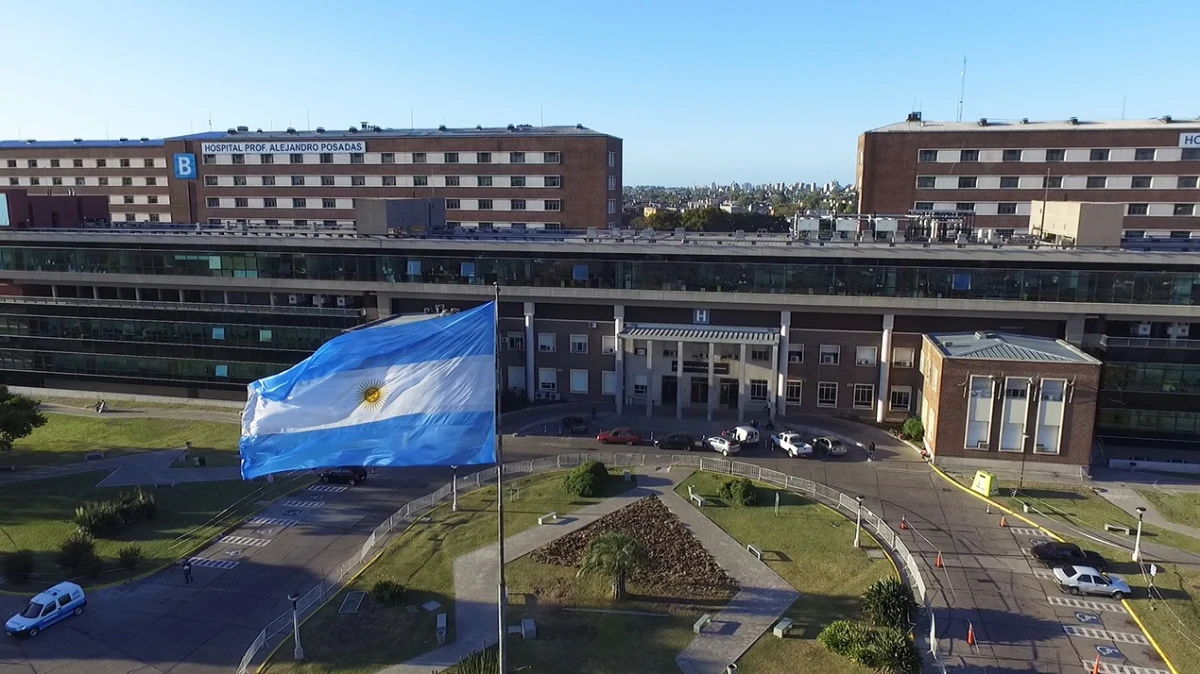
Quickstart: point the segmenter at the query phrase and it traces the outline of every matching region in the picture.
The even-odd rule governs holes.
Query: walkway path
[[[1128,485],[1106,485],[1104,491],[1098,493],[1101,497],[1135,517],[1137,516],[1136,508],[1140,507],[1145,508],[1144,521],[1149,524],[1195,538],[1200,539],[1200,528],[1193,527],[1170,521],[1156,510],[1154,506],[1135,489]]]
[[[180,448],[146,452],[99,459],[60,466],[55,466],[0,474],[0,485],[19,483],[99,471],[109,471],[107,475],[100,479],[96,486],[107,487],[171,484],[232,480],[240,479],[240,470],[236,467],[188,468],[171,468],[172,464],[179,458],[184,450]]]
[[[97,414],[94,409],[53,403],[43,403],[39,406],[42,411],[50,413],[89,417],[98,417],[106,419],[153,418],[230,423],[240,423],[241,409],[218,409],[199,407],[193,409],[138,407],[136,402],[118,403],[110,405],[105,413]]]
[[[732,538],[674,492],[674,487],[692,472],[686,469],[664,470],[638,476],[639,485],[636,489],[571,513],[563,524],[532,528],[506,540],[505,562],[511,562],[562,536],[578,529],[641,498],[655,494],[685,524],[717,561],[743,588],[713,620],[713,624],[693,641],[676,659],[684,674],[719,674],[740,657],[798,598],[800,594],[763,563],[753,558]],[[385,669],[379,674],[426,674],[451,667],[472,652],[496,643],[497,625],[497,590],[495,581],[497,546],[491,545],[459,558],[454,565],[456,642],[409,661]]]

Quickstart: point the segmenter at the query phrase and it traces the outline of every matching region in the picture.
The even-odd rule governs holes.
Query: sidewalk
[[[1200,528],[1193,527],[1173,522],[1167,519],[1158,512],[1150,502],[1134,489],[1125,484],[1119,487],[1106,487],[1104,491],[1098,492],[1101,497],[1133,516],[1137,516],[1136,508],[1141,507],[1146,509],[1143,518],[1146,523],[1184,535],[1200,539]]]
[[[105,419],[155,418],[240,424],[241,410],[231,409],[208,409],[138,408],[136,403],[123,403],[111,404],[103,414],[96,413],[94,409],[70,406],[54,403],[42,403],[39,407],[43,412],[57,414]]]
[[[0,474],[0,485],[12,484],[100,471],[110,471],[108,475],[99,478],[96,486],[107,487],[190,483],[241,479],[238,467],[186,468],[170,468],[185,449],[179,448],[131,454],[64,465]]]

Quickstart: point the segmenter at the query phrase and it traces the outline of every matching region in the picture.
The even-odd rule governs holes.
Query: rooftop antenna
[[[415,131],[415,116],[414,109],[410,106],[410,129]]]
[[[539,105],[539,126],[544,128],[544,105]]]
[[[957,110],[957,122],[962,122],[963,104],[965,93],[965,79],[967,60],[964,55],[962,63],[962,68],[960,72],[960,93]]]
[[[1127,96],[1123,95],[1121,113],[1120,120],[1125,120],[1126,116],[1126,104]]]
[[[311,128],[310,114],[308,110],[306,110],[306,130],[311,130],[312,126]]]
[[[208,124],[209,130],[211,133],[212,129],[212,124],[211,109],[208,114]]]
[[[107,122],[105,124],[105,139],[107,140],[111,139],[109,137],[109,130]]]
[[[17,136],[18,140],[23,140],[21,127],[20,124],[17,124],[18,133]]]

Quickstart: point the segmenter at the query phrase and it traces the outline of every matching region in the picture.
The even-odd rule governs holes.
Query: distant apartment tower
[[[925,121],[915,112],[905,121],[863,133],[859,139],[857,178],[860,213],[906,213],[914,211],[964,211],[974,213],[975,228],[1019,231],[1028,226],[1031,200],[1122,203],[1126,235],[1200,236],[1200,120],[1155,119],[1090,122],[1071,119],[1059,122],[1004,121],[950,122]]]

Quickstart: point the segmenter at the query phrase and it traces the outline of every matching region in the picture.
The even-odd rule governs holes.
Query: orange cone
[[[935,564],[936,568],[944,568],[943,562],[942,553],[939,551],[936,558]]]
[[[1094,665],[1091,671],[1091,674],[1100,674],[1100,655],[1097,655],[1095,660]]]
[[[1000,527],[1004,528],[1008,527],[1006,519],[1006,517],[1002,515],[1000,522]]]
[[[969,621],[968,628],[967,643],[972,646],[976,645],[976,641],[973,626]]]
[[[905,514],[904,516],[903,514],[902,517],[900,525],[900,529],[903,530],[907,530],[909,529]]]

